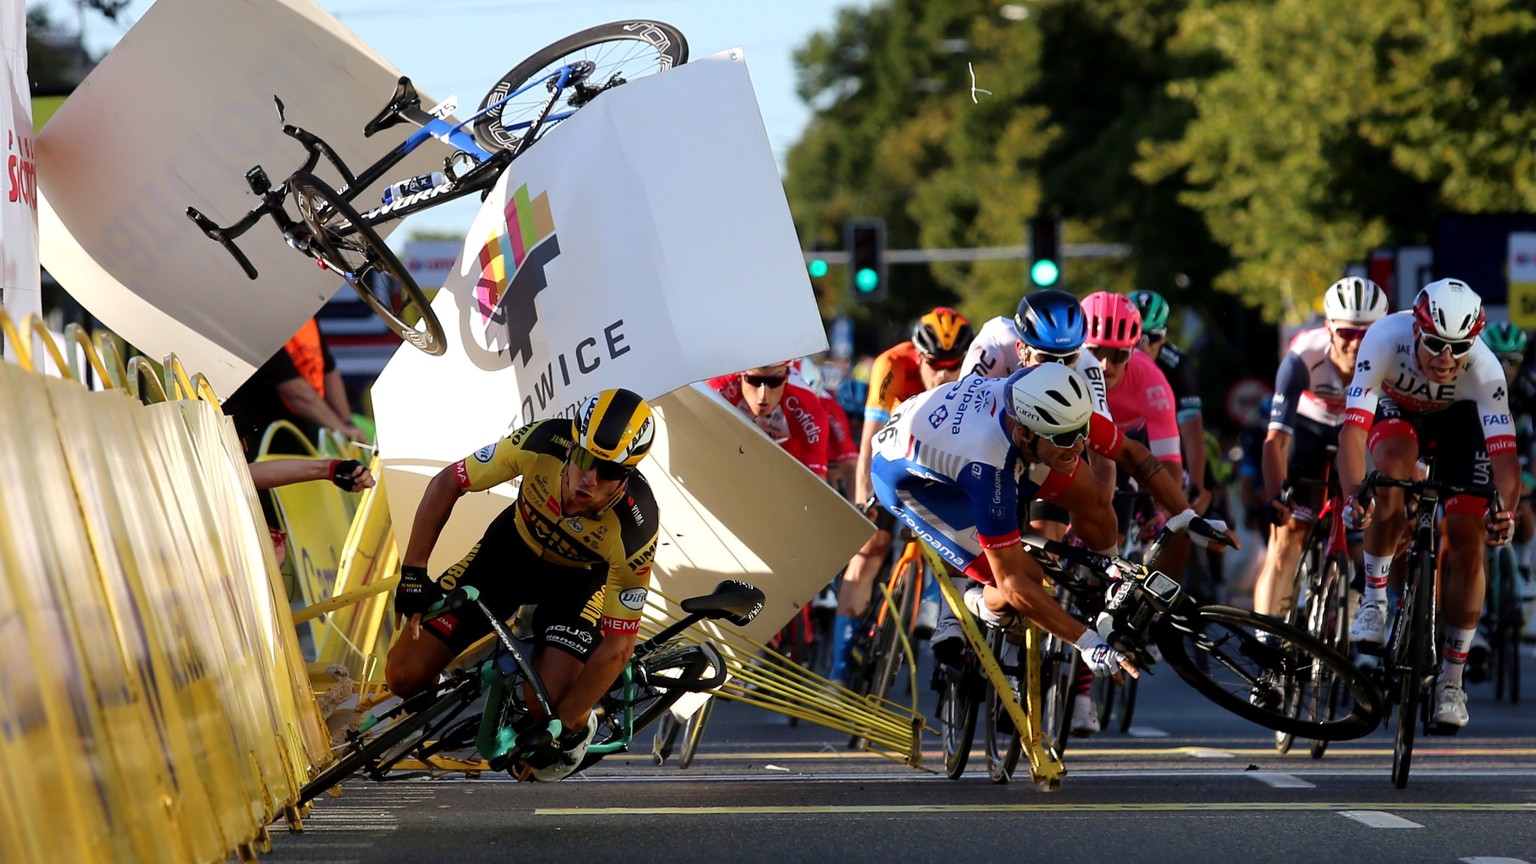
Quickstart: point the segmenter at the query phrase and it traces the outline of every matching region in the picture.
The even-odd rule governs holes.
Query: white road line
[[[1188,755],[1198,759],[1230,759],[1234,758],[1234,754],[1222,750],[1206,748],[1193,747],[1188,749]]]
[[[1262,771],[1248,772],[1247,776],[1258,781],[1275,788],[1316,788],[1315,784],[1311,783],[1291,774]]]
[[[1464,857],[1457,860],[1466,864],[1531,864],[1523,859],[1500,857],[1474,856],[1472,857]]]
[[[1127,733],[1130,737],[1139,738],[1163,738],[1170,737],[1170,733],[1161,729],[1155,727],[1132,725]]]
[[[1340,811],[1339,815],[1353,820],[1372,828],[1386,828],[1390,829],[1411,828],[1422,828],[1422,825],[1383,811]]]

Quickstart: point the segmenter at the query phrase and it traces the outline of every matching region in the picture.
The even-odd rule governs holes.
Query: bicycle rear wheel
[[[1054,746],[1058,755],[1065,753],[1075,708],[1074,686],[1082,668],[1082,662],[1077,652],[1055,636],[1044,636],[1042,650],[1042,738]]]
[[[688,768],[694,759],[716,700],[710,697],[688,720],[683,731],[684,744],[679,754],[679,768],[684,769]]]
[[[1242,609],[1217,605],[1164,615],[1152,628],[1167,663],[1187,682],[1214,703],[1261,726],[1311,738],[1346,741],[1369,734],[1380,722],[1381,700],[1370,680],[1353,664],[1299,629],[1288,626],[1282,621]],[[1290,682],[1304,681],[1323,673],[1338,677],[1355,701],[1351,714],[1327,719],[1287,716],[1283,703],[1283,690]]]
[[[946,773],[951,779],[958,779],[964,772],[973,743],[979,704],[978,691],[983,687],[979,679],[979,665],[973,657],[967,657],[964,667],[957,673],[948,673],[939,709],[939,715]]]
[[[441,355],[447,350],[442,326],[416,282],[375,231],[331,186],[306,172],[297,172],[288,179],[289,189],[301,216],[311,233],[316,259],[345,280],[372,311],[406,342],[431,355]],[[407,312],[414,308],[418,319],[413,324]],[[398,286],[399,298],[393,295]]]
[[[517,148],[527,124],[535,118],[548,97],[549,89],[536,86],[517,96],[508,98],[530,82],[550,77],[561,67],[585,61],[594,67],[581,87],[571,87],[550,113],[559,113],[563,107],[574,111],[607,86],[665,71],[688,60],[688,44],[680,31],[671,25],[649,20],[633,19],[600,25],[579,32],[543,48],[507,72],[484,97],[477,110],[482,111],[500,101],[501,107],[488,112],[473,123],[473,135],[481,146],[493,152]]]
[[[1493,567],[1489,569],[1487,585],[1493,608],[1491,635],[1495,685],[1495,698],[1502,701],[1507,695],[1511,704],[1518,704],[1520,696],[1520,671],[1519,654],[1524,626],[1523,611],[1520,603],[1516,584],[1518,576],[1512,553],[1507,546],[1497,548],[1489,558]]]

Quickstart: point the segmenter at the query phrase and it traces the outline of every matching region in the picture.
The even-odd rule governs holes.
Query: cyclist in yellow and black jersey
[[[422,623],[421,614],[447,590],[473,584],[490,610],[505,619],[523,604],[536,604],[534,665],[546,686],[563,727],[571,733],[561,748],[578,748],[591,733],[590,710],[627,664],[636,643],[659,531],[658,509],[651,488],[636,469],[654,441],[656,420],[646,402],[630,390],[604,390],[582,402],[574,419],[552,419],[533,423],[441,470],[429,484],[414,519],[395,599],[397,613],[411,622],[387,656],[386,678],[392,692],[405,697],[432,685],[454,656],[490,631],[489,624],[478,612],[449,613]],[[434,584],[425,566],[459,496],[522,477],[518,499],[491,522],[480,541]]]

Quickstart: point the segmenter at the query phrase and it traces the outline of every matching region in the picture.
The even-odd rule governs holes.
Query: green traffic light
[[[858,290],[863,293],[867,293],[874,292],[878,287],[879,277],[875,270],[868,268],[861,268],[855,275],[855,284]]]
[[[810,277],[819,279],[826,276],[829,270],[829,265],[824,259],[813,259],[808,264],[808,270]]]
[[[1030,269],[1031,279],[1035,285],[1042,287],[1050,287],[1058,281],[1060,274],[1060,268],[1053,260],[1043,259],[1034,262]]]

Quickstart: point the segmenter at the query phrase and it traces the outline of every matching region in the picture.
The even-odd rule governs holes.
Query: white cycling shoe
[[[987,608],[980,585],[975,588],[968,589],[964,597],[965,606],[978,618],[985,623],[1003,630],[1008,633],[1021,636],[1027,633],[1029,625],[1028,619],[1010,609],[998,614]]]
[[[560,754],[554,763],[544,768],[532,770],[528,779],[540,782],[554,782],[563,779],[576,771],[585,756],[589,746],[594,738],[597,727],[596,712],[589,712],[589,719],[584,735],[573,742],[560,744]]]
[[[1443,682],[1437,685],[1435,692],[1435,710],[1432,718],[1434,723],[1464,728],[1470,721],[1466,706],[1467,697],[1464,689],[1456,685]]]
[[[1097,707],[1089,694],[1079,693],[1074,696],[1073,708],[1069,733],[1074,737],[1084,738],[1089,737],[1099,732],[1101,728],[1099,719],[1097,715]]]
[[[1380,600],[1371,602],[1362,602],[1357,610],[1350,627],[1350,640],[1360,650],[1379,649],[1385,641],[1386,621],[1386,600]]]

